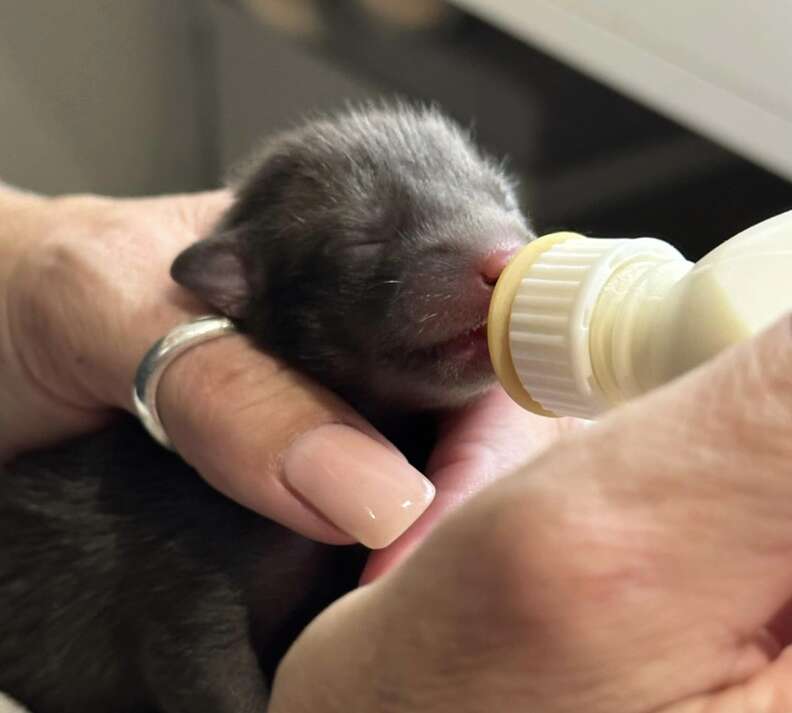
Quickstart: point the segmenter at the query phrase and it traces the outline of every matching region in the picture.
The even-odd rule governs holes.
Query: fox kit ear
[[[222,232],[193,244],[178,255],[171,268],[171,276],[178,283],[193,292],[209,304],[227,316],[234,318],[242,318],[244,310],[250,299],[251,289],[244,269],[240,242],[233,232]]]

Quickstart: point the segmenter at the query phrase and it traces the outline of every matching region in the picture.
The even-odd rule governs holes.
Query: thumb
[[[213,486],[238,502],[310,538],[332,543],[360,542],[372,548],[385,547],[409,527],[431,502],[435,488],[380,434],[342,400],[253,347],[242,335],[235,335],[207,343],[187,352],[167,368],[159,387],[158,401],[165,428],[180,454]]]

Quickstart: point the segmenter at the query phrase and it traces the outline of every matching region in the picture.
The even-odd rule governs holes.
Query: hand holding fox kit
[[[181,258],[176,275],[221,310],[251,309],[244,317],[251,331],[318,381],[352,399],[357,384],[369,405],[444,406],[463,401],[492,380],[482,338],[475,341],[476,359],[453,359],[454,339],[482,324],[490,289],[508,252],[528,236],[508,183],[498,170],[479,159],[461,134],[439,116],[388,124],[388,112],[362,112],[342,123],[320,122],[272,142],[258,174],[243,186],[246,192],[213,237]],[[87,196],[50,200],[6,192],[2,198],[18,216],[17,234],[41,236],[14,255],[14,222],[7,229],[11,246],[2,285],[8,293],[9,337],[0,347],[8,366],[8,403],[27,405],[28,414],[6,412],[0,452],[10,453],[102,423],[111,407],[130,408],[129,384],[143,351],[169,328],[206,310],[198,300],[172,286],[165,269],[181,249],[208,233],[232,199],[226,192],[122,202]],[[359,516],[350,527],[333,527],[281,487],[283,466],[303,459],[274,457],[263,462],[249,433],[259,430],[252,399],[269,402],[267,441],[278,454],[323,423],[348,423],[375,441],[350,433],[333,433],[349,484],[363,489],[372,477],[366,461],[400,476],[405,490],[393,495],[426,503],[428,486],[377,442],[377,434],[346,406],[254,350],[242,338],[230,338],[189,353],[167,371],[160,392],[161,406],[180,453],[217,487],[244,504],[308,536],[333,543],[357,538],[374,545],[392,539],[409,524],[407,520],[375,523]],[[257,234],[251,259],[237,262]],[[211,408],[205,408],[201,394],[213,393]],[[271,402],[271,393],[280,393],[282,403]],[[230,304],[235,289],[241,304]]]
[[[0,194],[3,209],[13,217],[3,228],[0,288],[8,317],[0,343],[3,367],[0,379],[0,454],[6,457],[108,424],[116,408],[131,409],[131,383],[137,363],[147,348],[172,327],[207,311],[204,305],[172,284],[167,273],[177,253],[207,233],[232,200],[226,192],[147,199],[120,200],[83,196],[49,199],[8,192]],[[402,474],[409,492],[425,493],[421,479],[383,444],[384,439],[352,409],[316,383],[286,369],[272,357],[257,350],[242,336],[232,336],[191,351],[167,370],[159,390],[159,405],[180,454],[193,464],[211,484],[248,507],[314,539],[335,543],[351,543],[356,537],[374,541],[394,538],[409,522],[390,523],[394,530],[346,533],[319,516],[282,487],[284,452],[302,437],[321,440],[322,434],[310,435],[327,424],[345,423],[353,427],[323,447],[336,452],[350,481],[368,482],[369,461]]]
[[[252,510],[319,541],[383,546],[404,531],[431,501],[432,487],[361,414],[384,424],[407,413],[461,406],[493,383],[482,328],[493,283],[509,254],[531,237],[506,178],[455,126],[434,112],[400,108],[364,110],[313,123],[277,138],[233,198],[225,193],[124,201],[87,197],[47,200],[9,191],[1,199],[16,218],[5,225],[1,282],[8,321],[0,340],[3,443],[5,459],[102,426],[98,435],[14,459],[0,479],[0,582],[0,611],[10,614],[0,656],[0,684],[42,713],[67,700],[82,713],[102,709],[102,701],[128,696],[131,710],[148,703],[170,711],[206,698],[210,710],[254,710],[265,696],[258,667],[271,645],[334,593],[312,591],[335,571],[325,549],[278,528]],[[130,408],[129,384],[144,350],[171,327],[206,311],[205,303],[233,317],[250,338],[233,336],[196,348],[168,368],[159,392],[160,413],[178,451],[211,485],[250,509],[240,508],[211,491],[177,458],[156,446],[130,418],[110,423],[112,407]],[[53,652],[44,674],[39,660],[19,658],[13,642],[25,638],[27,647]],[[515,461],[516,452],[481,470],[486,476]],[[514,407],[491,420],[525,418]],[[94,606],[107,595],[117,604],[108,612]],[[167,271],[178,254],[172,273],[192,294],[171,283]],[[480,461],[472,448],[454,460]],[[518,449],[523,457],[538,446],[534,442]],[[120,586],[127,596],[110,596]]]

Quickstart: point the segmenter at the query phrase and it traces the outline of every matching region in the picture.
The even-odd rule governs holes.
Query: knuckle
[[[254,429],[259,430],[265,419],[267,438],[272,443],[285,443],[292,434],[301,432],[308,426],[333,420],[334,405],[319,398],[315,388],[281,362],[255,349],[239,334],[204,344],[187,353],[168,368],[161,383],[161,393],[169,403],[189,412],[189,417],[202,432],[225,434],[229,440],[234,440]]]

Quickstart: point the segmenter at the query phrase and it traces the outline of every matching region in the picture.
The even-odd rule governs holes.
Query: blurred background
[[[672,241],[694,259],[745,226],[792,207],[792,174],[766,150],[751,152],[751,135],[761,138],[765,128],[746,119],[734,132],[708,131],[706,102],[701,120],[685,121],[684,98],[667,85],[681,111],[664,111],[658,78],[615,56],[615,75],[628,68],[639,83],[608,81],[608,72],[588,71],[610,55],[609,34],[597,46],[568,42],[561,52],[541,32],[544,8],[576,9],[572,1],[314,0],[81,0],[71,3],[48,0],[0,0],[0,179],[44,193],[87,192],[129,196],[217,187],[225,171],[267,134],[295,123],[306,114],[343,107],[346,102],[394,95],[434,102],[462,123],[473,127],[479,142],[508,162],[522,180],[523,204],[539,233],[567,227],[593,235],[622,236],[653,235]],[[599,0],[596,8],[612,11],[610,31],[622,27],[618,7],[643,8],[658,38],[681,38],[697,5],[701,16],[715,7],[725,32],[742,33],[735,0],[698,0],[682,3]],[[750,43],[770,45],[759,36],[727,49],[739,68],[739,52],[752,53]],[[712,106],[713,118],[730,119],[729,106]],[[563,23],[554,23],[560,37],[572,38]],[[777,18],[769,17],[764,24],[771,34]],[[749,12],[779,4],[766,0]]]

